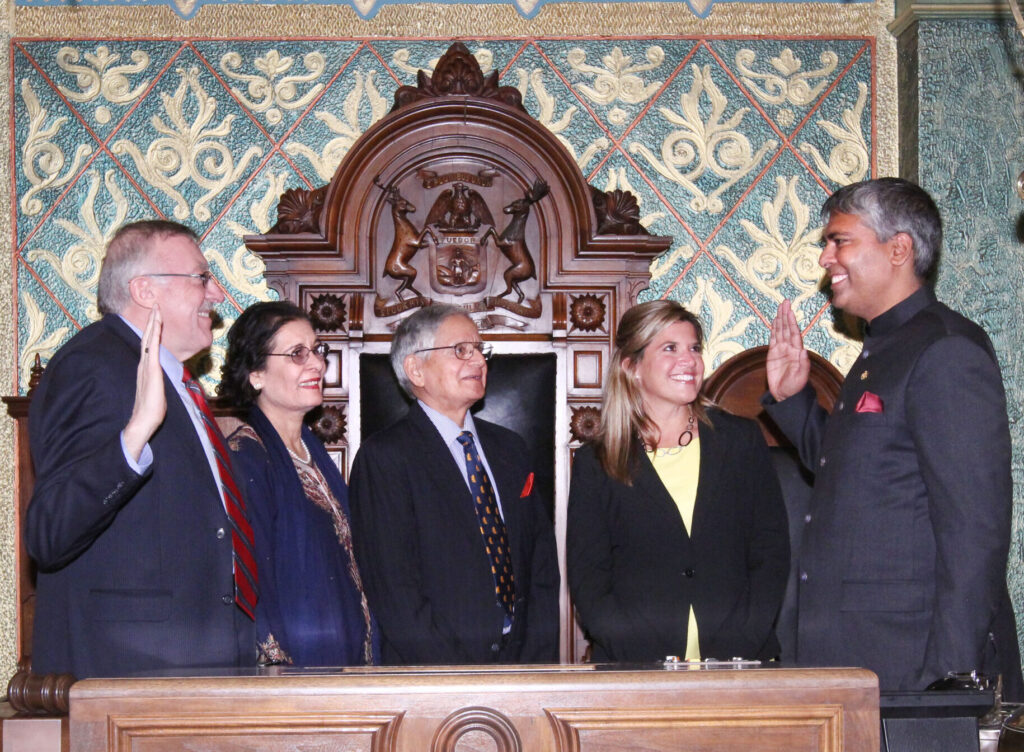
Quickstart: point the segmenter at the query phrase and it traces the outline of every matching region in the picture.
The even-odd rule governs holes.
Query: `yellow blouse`
[[[647,455],[655,469],[661,481],[676,504],[688,535],[692,536],[692,525],[699,475],[700,451],[699,437],[695,436],[691,442],[685,447],[648,451]],[[688,660],[701,660],[698,629],[694,610],[691,604],[688,621],[686,648],[684,658]]]

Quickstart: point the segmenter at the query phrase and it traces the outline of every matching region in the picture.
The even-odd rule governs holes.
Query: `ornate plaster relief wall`
[[[285,188],[322,186],[359,133],[389,110],[396,86],[413,82],[419,68],[431,69],[447,42],[398,39],[135,40],[15,41],[13,62],[18,315],[19,387],[25,390],[35,355],[46,361],[71,334],[96,319],[95,290],[103,248],[112,231],[126,221],[158,214],[196,227],[228,298],[219,310],[227,325],[250,303],[268,296],[259,259],[243,248],[242,235],[266,231],[274,222],[277,199]],[[875,158],[874,43],[870,38],[829,39],[700,37],[480,40],[471,45],[486,72],[495,68],[522,91],[527,108],[563,140],[590,181],[606,190],[625,188],[638,195],[644,225],[653,233],[677,238],[672,250],[651,268],[655,282],[646,295],[685,299],[708,320],[711,366],[745,348],[767,342],[768,324],[782,298],[793,298],[812,345],[843,369],[856,356],[856,347],[837,334],[819,287],[817,208],[834,187],[872,175]],[[218,366],[224,351],[219,337],[212,356]]]
[[[1024,168],[1024,97],[1019,72],[1024,62],[1024,42],[1010,23],[972,19],[922,20],[916,27],[916,62],[919,71],[917,139],[920,183],[934,194],[945,219],[945,244],[937,284],[938,296],[982,325],[993,340],[1004,375],[1014,447],[1013,467],[1017,499],[1008,579],[1018,612],[1018,628],[1024,621],[1021,611],[1024,595],[1024,506],[1020,501],[1024,480],[1024,299],[1024,267],[1021,240],[1024,227],[1024,204],[1015,192],[1017,174]]]
[[[12,275],[9,337],[0,339],[0,363],[9,369],[8,391],[24,393],[33,356],[47,360],[62,343],[95,318],[95,283],[105,242],[118,225],[134,219],[164,215],[197,228],[227,300],[219,309],[225,324],[214,346],[210,384],[216,381],[226,328],[246,305],[268,296],[260,261],[245,250],[241,235],[270,228],[278,195],[287,188],[324,185],[353,140],[389,108],[396,87],[413,81],[418,68],[431,68],[453,37],[462,36],[483,66],[522,91],[527,108],[564,141],[593,185],[634,190],[647,228],[677,241],[652,267],[652,286],[642,297],[667,296],[687,302],[707,322],[709,371],[734,352],[767,342],[769,323],[783,297],[793,298],[809,344],[845,371],[859,348],[833,323],[817,269],[818,206],[835,187],[867,176],[896,173],[895,44],[883,27],[892,18],[889,4],[719,4],[705,19],[675,3],[599,4],[558,3],[528,21],[512,6],[386,6],[369,23],[339,8],[268,6],[204,7],[188,22],[166,8],[14,8],[4,50],[9,57],[9,197],[1,194],[12,251],[1,272]],[[13,645],[12,584],[0,575],[0,645]],[[13,548],[13,522],[4,519],[0,556]],[[0,446],[10,456],[10,439]]]

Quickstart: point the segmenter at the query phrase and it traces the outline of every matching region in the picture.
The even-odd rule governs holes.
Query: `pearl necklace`
[[[294,452],[290,447],[286,447],[289,454],[297,461],[304,464],[309,464],[311,459],[310,453],[308,448],[305,444],[303,439],[300,438],[300,443],[306,455],[305,459],[304,459]]]

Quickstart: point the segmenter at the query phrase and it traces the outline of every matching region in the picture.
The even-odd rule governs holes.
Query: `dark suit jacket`
[[[149,473],[139,476],[124,459],[119,436],[133,408],[140,340],[118,316],[109,315],[73,337],[52,357],[34,394],[30,410],[31,446],[37,480],[25,523],[25,542],[39,569],[33,643],[33,667],[36,672],[70,672],[80,677],[121,675],[176,667],[229,666],[256,661],[251,624],[234,604],[230,526],[200,441],[180,397],[166,378],[167,417],[150,442],[154,458]]]
[[[936,301],[930,290],[923,288],[870,323],[860,357],[851,368],[831,417],[817,406],[812,388],[778,404],[765,400],[770,415],[796,445],[806,466],[816,473],[810,512],[803,530],[800,571],[797,659],[806,664],[864,666],[878,673],[882,690],[919,690],[950,671],[1001,671],[1012,696],[1020,684],[1020,665],[1012,610],[1005,585],[1012,507],[1011,448],[1002,378],[990,341],[978,326]],[[883,412],[857,412],[857,404],[868,391],[881,399]]]
[[[784,595],[789,564],[787,516],[779,487],[762,434],[752,422],[711,409],[712,427],[700,426],[700,472],[692,525],[693,536],[688,536],[677,506],[637,443],[637,472],[631,487],[608,478],[590,445],[575,454],[568,511],[567,558],[569,585],[582,626],[592,642],[594,661],[651,661],[685,653],[689,610],[692,603],[697,621],[701,656],[719,658],[774,658],[780,649],[772,627]]]
[[[365,440],[354,461],[350,487],[354,546],[366,589],[382,633],[382,657],[385,664],[456,664],[558,662],[558,572],[554,535],[544,504],[534,491],[522,497],[529,473],[525,443],[516,433],[475,418],[479,441],[491,467],[500,498],[511,549],[516,586],[515,616],[510,634],[502,636],[504,612],[495,600],[493,580],[469,489],[447,446],[418,403],[412,405],[407,416]]]

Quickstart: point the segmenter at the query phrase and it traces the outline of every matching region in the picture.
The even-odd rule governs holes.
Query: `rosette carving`
[[[599,297],[591,294],[584,294],[572,299],[570,310],[570,320],[574,328],[580,331],[589,332],[595,331],[601,328],[605,320],[606,310],[604,303]]]
[[[341,297],[333,294],[326,293],[312,298],[309,314],[314,330],[327,332],[340,330],[344,325],[346,318],[346,310],[344,301]]]
[[[449,96],[471,96],[496,99],[508,105],[524,111],[521,94],[516,87],[498,85],[498,70],[485,77],[479,64],[464,44],[456,41],[439,60],[432,74],[428,77],[426,71],[420,69],[417,74],[417,86],[402,86],[396,92],[392,112],[422,99]]]
[[[572,415],[570,422],[570,431],[573,440],[582,443],[592,440],[596,437],[600,426],[600,409],[592,406],[571,407]]]
[[[617,189],[605,192],[591,186],[592,199],[598,218],[597,234],[620,235],[647,235],[651,234],[640,223],[640,209],[636,196],[630,192]]]
[[[312,432],[326,445],[331,445],[344,438],[346,430],[346,419],[342,408],[337,406],[323,406],[311,426]]]
[[[318,232],[320,215],[324,204],[327,186],[311,190],[293,188],[285,191],[280,200],[278,207],[278,220],[268,233],[285,234],[293,234],[307,232]]]

